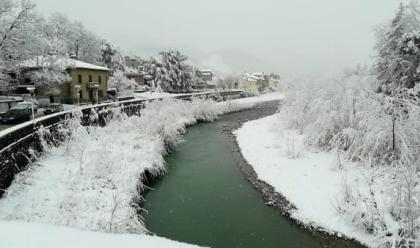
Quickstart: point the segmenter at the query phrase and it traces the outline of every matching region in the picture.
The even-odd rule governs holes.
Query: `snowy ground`
[[[284,96],[283,93],[279,92],[275,92],[271,93],[265,94],[259,96],[244,98],[237,99],[220,102],[217,104],[227,111],[228,112],[238,111],[240,110],[254,107],[256,104],[265,102],[274,101],[278,101],[282,100]]]
[[[271,101],[279,100],[283,99],[283,93],[279,92],[272,92],[274,93],[270,93],[259,95],[259,96],[244,98],[237,99],[229,101],[226,102],[230,103],[243,104],[253,103],[253,104]]]
[[[196,99],[191,102],[171,99],[149,103],[139,116],[128,117],[118,112],[106,127],[82,127],[78,119],[71,119],[68,125],[72,137],[57,147],[46,146],[46,151],[39,157],[32,157],[36,161],[28,169],[18,174],[0,201],[0,229],[6,229],[5,225],[11,225],[11,231],[0,232],[8,236],[13,234],[13,228],[25,230],[38,229],[57,233],[58,240],[41,237],[45,234],[29,236],[25,239],[36,243],[30,247],[48,247],[49,242],[66,242],[69,238],[78,233],[85,236],[92,234],[92,243],[107,234],[96,234],[68,229],[62,227],[76,228],[80,230],[110,233],[136,233],[139,241],[143,238],[148,242],[164,242],[161,240],[144,238],[145,228],[138,214],[139,191],[142,187],[141,176],[146,169],[152,173],[164,173],[165,167],[164,156],[170,148],[181,142],[186,126],[194,124],[197,120],[212,121],[220,114],[250,107],[259,102],[281,99],[282,95],[278,93],[251,98],[235,100],[227,103],[217,103]],[[116,240],[135,240],[134,236],[118,236],[108,234],[110,244]],[[26,247],[24,241],[15,241],[16,247]],[[38,226],[21,223],[24,222],[43,224]],[[153,247],[162,247],[157,243]],[[56,229],[52,226],[61,226]]]
[[[27,248],[31,247],[48,248],[90,248],[94,247],[107,248],[124,247],[129,248],[133,247],[150,248],[164,248],[168,247],[175,248],[192,248],[197,246],[185,244],[154,236],[126,234],[110,234],[85,231],[64,227],[59,227],[47,225],[21,222],[8,222],[0,221],[0,231],[1,235],[0,242],[0,247],[15,248]]]
[[[165,92],[158,92],[146,91],[148,92],[139,93],[135,93],[134,96],[138,99],[148,99],[164,97],[172,97],[177,95],[178,94],[173,94]]]
[[[343,182],[347,181],[361,194],[368,193],[367,182],[359,176],[367,172],[362,168],[353,163],[342,161],[336,152],[320,152],[305,146],[303,142],[303,137],[294,131],[282,129],[281,115],[277,114],[265,118],[245,123],[239,130],[235,131],[240,148],[244,157],[256,172],[260,180],[264,181],[273,186],[277,191],[288,199],[297,209],[291,213],[291,217],[309,226],[322,229],[328,232],[336,232],[339,236],[342,234],[348,237],[356,239],[366,244],[374,244],[374,237],[362,231],[349,220],[340,215],[338,209],[339,208],[337,199],[344,194]]]

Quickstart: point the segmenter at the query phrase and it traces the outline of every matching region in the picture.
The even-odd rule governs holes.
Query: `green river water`
[[[151,186],[151,190],[145,195],[144,208],[148,211],[143,215],[148,230],[160,236],[184,242],[205,246],[228,248],[232,247],[248,247],[258,248],[283,247],[287,248],[298,247],[361,247],[352,242],[309,232],[292,224],[275,209],[265,205],[260,193],[246,180],[238,165],[238,156],[234,155],[237,149],[232,138],[227,134],[226,127],[237,121],[235,115],[240,116],[238,113],[233,116],[222,117],[219,121],[212,123],[202,123],[189,128],[185,136],[185,142],[179,145],[175,152],[167,157],[168,173]]]

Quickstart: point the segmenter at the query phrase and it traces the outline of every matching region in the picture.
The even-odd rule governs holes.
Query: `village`
[[[33,119],[32,113],[37,117],[48,114],[55,113],[80,106],[135,99],[149,98],[153,96],[198,92],[229,90],[234,89],[243,91],[244,96],[254,96],[279,90],[280,76],[275,74],[253,73],[244,73],[238,76],[222,76],[209,69],[200,69],[184,64],[170,63],[164,65],[160,64],[152,69],[148,63],[140,59],[127,56],[118,64],[118,70],[112,71],[112,66],[92,64],[79,60],[67,54],[61,57],[56,55],[40,56],[20,62],[13,70],[5,72],[8,76],[8,81],[4,81],[0,97],[0,124],[14,124]],[[189,83],[175,88],[171,79],[166,81],[160,78],[161,70],[179,65],[183,72],[189,79]],[[59,75],[54,78],[51,74]]]

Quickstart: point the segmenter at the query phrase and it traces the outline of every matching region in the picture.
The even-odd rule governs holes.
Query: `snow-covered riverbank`
[[[240,129],[235,132],[239,146],[244,157],[254,169],[259,179],[271,185],[291,203],[297,208],[290,213],[292,218],[312,228],[316,228],[330,233],[334,232],[339,236],[343,235],[369,245],[375,243],[375,237],[363,231],[349,219],[339,214],[340,203],[338,199],[344,195],[346,187],[343,182],[351,184],[353,189],[346,190],[356,191],[362,194],[369,194],[369,186],[362,175],[370,172],[356,164],[343,161],[336,152],[321,152],[307,147],[304,143],[303,136],[294,131],[283,129],[281,115],[277,114],[265,118],[245,123]]]
[[[277,93],[258,97],[233,101],[226,103],[217,103],[197,99],[191,102],[169,99],[149,103],[142,112],[142,116],[126,116],[117,112],[106,127],[82,127],[78,119],[69,120],[68,128],[62,132],[72,131],[71,137],[57,147],[46,147],[46,151],[26,170],[17,175],[14,181],[0,201],[0,221],[19,221],[39,223],[49,225],[71,227],[84,230],[112,233],[131,233],[144,234],[146,231],[139,214],[140,191],[144,186],[141,181],[144,171],[154,174],[164,173],[165,169],[164,156],[181,140],[186,127],[200,121],[213,121],[219,114],[251,107],[258,102],[281,99],[282,95]]]
[[[93,247],[108,248],[122,247],[129,248],[139,247],[144,248],[168,248],[193,248],[199,246],[190,245],[162,238],[154,236],[127,234],[110,234],[86,231],[64,227],[58,227],[50,225],[30,223],[20,222],[8,222],[0,221],[0,231],[1,235],[0,242],[0,247],[15,248],[27,248],[31,247],[48,248],[91,248]]]
[[[150,173],[157,174],[162,173],[165,169],[164,155],[180,141],[186,126],[191,125],[198,121],[212,121],[221,113],[221,109],[214,103],[197,99],[191,102],[169,99],[149,103],[142,112],[142,116],[129,116],[116,112],[106,127],[82,127],[78,118],[71,119],[63,133],[71,131],[72,135],[58,147],[46,145],[46,150],[37,161],[26,170],[18,174],[0,202],[0,220],[16,220],[49,224],[79,228],[92,231],[141,233],[145,231],[141,220],[138,216],[140,197],[139,193],[143,186],[141,182],[142,175],[146,170]]]

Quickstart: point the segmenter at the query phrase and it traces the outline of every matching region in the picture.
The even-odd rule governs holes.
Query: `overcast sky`
[[[247,70],[274,71],[284,74],[331,74],[358,63],[369,63],[373,53],[374,37],[373,30],[376,25],[392,18],[399,3],[398,0],[220,0],[40,0],[34,0],[41,14],[46,15],[52,12],[62,12],[72,19],[80,21],[91,30],[114,43],[126,53],[147,57],[163,48],[177,48],[189,56],[197,64],[219,70],[237,72]]]

